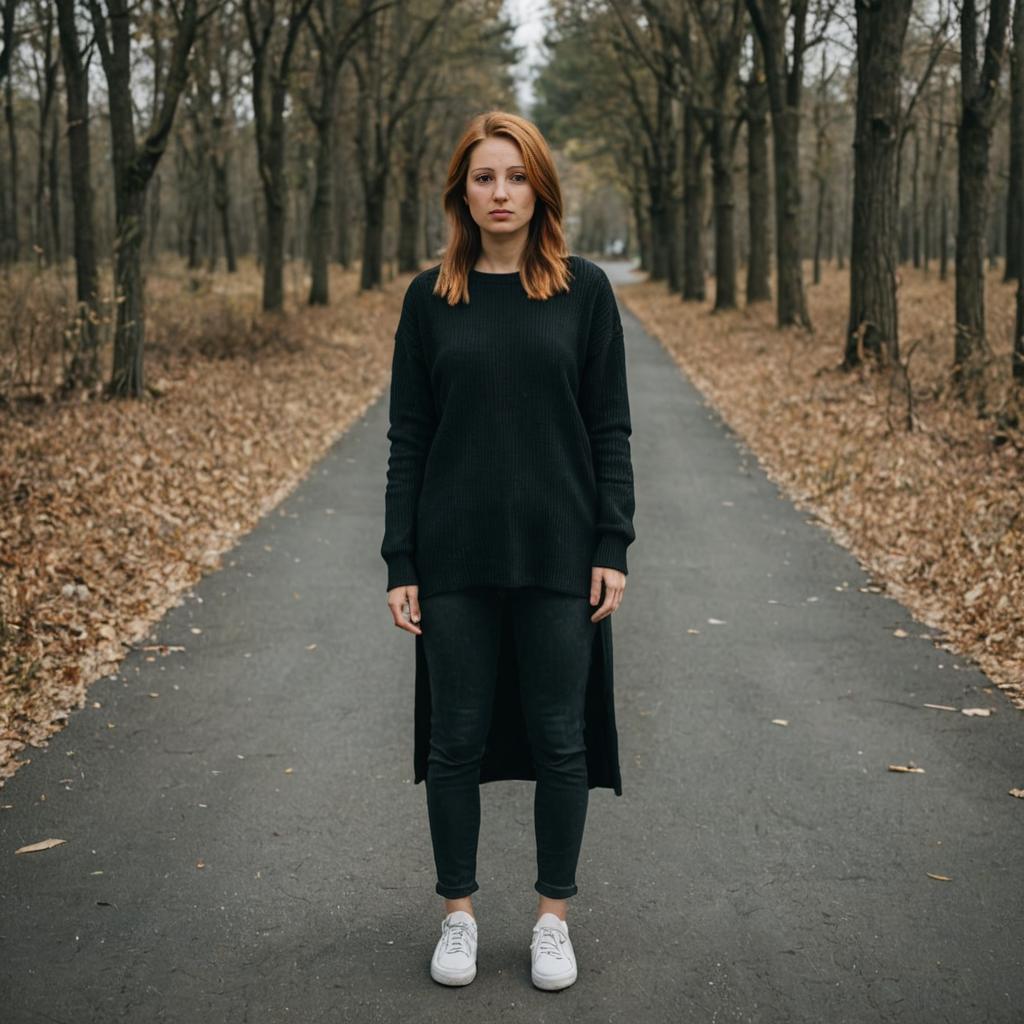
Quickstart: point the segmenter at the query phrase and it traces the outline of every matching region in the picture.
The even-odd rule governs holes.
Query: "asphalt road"
[[[1024,719],[982,675],[931,643],[926,629],[890,598],[861,590],[869,581],[854,559],[789,504],[625,308],[638,513],[626,597],[615,617],[615,663],[623,795],[594,789],[569,921],[581,973],[574,987],[543,993],[530,984],[528,947],[535,909],[531,783],[504,781],[485,785],[476,908],[480,930],[479,977],[465,989],[446,989],[429,979],[428,962],[444,912],[434,882],[423,786],[411,785],[413,637],[394,629],[385,603],[382,531],[387,405],[383,396],[309,475],[154,631],[156,641],[185,648],[162,656],[133,651],[118,676],[93,685],[89,704],[0,793],[0,896],[0,1022],[49,1022],[448,1022],[696,1022],[967,1024],[1024,1021],[1024,803],[1006,792],[1024,785]],[[995,709],[987,719],[925,708],[925,702]],[[67,842],[45,852],[15,856],[16,848],[54,836]],[[925,773],[892,773],[886,764],[910,762]]]

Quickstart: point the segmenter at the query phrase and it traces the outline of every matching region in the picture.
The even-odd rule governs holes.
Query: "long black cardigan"
[[[528,299],[517,274],[470,274],[472,303],[453,307],[431,292],[440,266],[419,273],[408,288],[396,337],[391,389],[391,420],[385,534],[380,551],[388,566],[387,588],[417,583],[421,596],[471,585],[542,586],[580,595],[589,594],[592,565],[627,570],[626,548],[633,540],[633,477],[628,438],[631,432],[621,320],[609,280],[601,268],[583,257],[571,256],[572,289],[540,303]],[[481,767],[481,781],[536,778],[521,705],[517,659],[509,619],[502,628],[494,711]],[[614,698],[611,616],[596,624],[585,699],[585,732],[589,785],[621,790]],[[430,678],[421,635],[415,638],[415,782],[426,779],[430,734]]]
[[[498,663],[498,678],[490,730],[481,764],[480,783],[504,779],[536,780],[521,702],[517,658],[510,613],[506,612],[502,630]],[[614,700],[612,638],[612,618],[610,614],[596,624],[585,698],[584,730],[589,788],[602,787],[612,788],[617,796],[622,794]],[[414,784],[425,780],[430,743],[431,715],[430,677],[421,634],[415,640]]]

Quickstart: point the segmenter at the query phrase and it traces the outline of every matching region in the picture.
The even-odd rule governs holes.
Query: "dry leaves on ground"
[[[624,302],[655,335],[728,424],[759,459],[765,470],[803,510],[811,510],[886,588],[921,621],[944,632],[943,647],[971,658],[1020,708],[1024,702],[1024,433],[994,417],[981,418],[948,396],[953,339],[953,285],[911,270],[903,272],[899,295],[902,352],[915,351],[908,362],[914,430],[905,430],[908,390],[880,371],[845,373],[840,370],[849,299],[847,272],[827,268],[820,285],[807,287],[814,333],[774,328],[774,306],[760,303],[743,312],[712,314],[707,303],[684,303],[661,283],[629,284],[619,292]],[[993,408],[1007,401],[1015,289],[993,273],[988,282],[988,331],[1004,392],[990,395]]]
[[[242,274],[209,277],[202,292],[190,291],[182,272],[151,273],[148,286],[146,370],[160,397],[141,400],[14,406],[0,415],[0,781],[24,763],[13,756],[61,728],[71,708],[83,707],[89,682],[115,671],[125,654],[193,583],[220,563],[220,556],[296,486],[309,468],[381,392],[388,379],[393,338],[404,285],[398,280],[380,292],[358,295],[356,275],[332,268],[332,306],[308,308],[299,286],[284,316],[258,314],[260,273],[250,266]]]

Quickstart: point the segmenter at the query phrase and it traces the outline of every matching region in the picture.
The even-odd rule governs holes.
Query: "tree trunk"
[[[329,301],[328,267],[331,232],[333,199],[332,192],[332,169],[333,133],[335,129],[334,103],[326,96],[319,116],[316,121],[315,160],[315,179],[309,219],[311,279],[308,305],[327,305]],[[332,82],[328,96],[333,97],[334,89]]]
[[[11,198],[8,231],[5,240],[4,259],[12,263],[17,262],[21,256],[19,221],[19,167],[20,161],[11,80],[9,75],[4,78],[5,102],[5,119],[8,135],[8,147],[10,159],[10,171],[9,194]]]
[[[213,201],[219,216],[220,228],[224,250],[227,271],[232,274],[237,272],[237,261],[232,232],[230,216],[230,196],[227,171],[226,157],[218,158],[215,153],[212,159],[213,185]]]
[[[117,230],[115,245],[115,271],[117,308],[113,365],[110,384],[110,393],[123,396],[140,396],[144,389],[143,359],[144,345],[144,279],[141,262],[141,253],[144,231],[145,189],[134,188],[120,175],[121,180],[116,184]]]
[[[48,180],[50,228],[50,243],[54,261],[60,263],[63,257],[61,225],[60,154],[60,134],[58,124],[58,113],[55,109],[51,124],[51,141],[48,153]]]
[[[768,99],[760,47],[755,44],[753,69],[747,87],[747,162],[749,254],[747,267],[746,296],[747,303],[771,300],[770,275],[769,202],[769,178],[767,113]]]
[[[421,233],[419,227],[421,220],[420,179],[420,162],[416,148],[416,139],[410,136],[407,141],[406,156],[402,171],[402,193],[399,204],[398,237],[398,273],[418,271],[420,262],[419,258]],[[411,118],[407,124],[418,132],[419,126]]]
[[[940,281],[946,281],[948,276],[949,230],[948,197],[943,190],[941,203],[940,222]]]
[[[1010,86],[1009,158],[1008,204],[1006,226],[1006,258],[1004,276],[1005,281],[1017,280],[1021,275],[1022,228],[1021,207],[1017,199],[1024,190],[1024,0],[1015,0],[1013,15]]]
[[[779,326],[793,325],[811,328],[803,284],[800,222],[801,198],[799,163],[799,109],[788,106],[777,115],[773,114],[774,134],[774,161],[776,204],[776,260],[778,271],[778,311],[777,320]]]
[[[956,321],[954,374],[960,398],[979,397],[984,369],[990,355],[985,330],[984,276],[985,240],[988,212],[990,129],[967,107],[964,112],[958,135],[958,210],[955,265],[955,295]]]
[[[664,178],[660,164],[656,164],[650,168],[648,185],[649,205],[648,219],[651,226],[651,264],[649,275],[650,281],[662,281],[667,279],[669,274],[669,250],[671,225],[667,207]]]
[[[898,155],[902,119],[900,86],[903,46],[913,0],[893,0],[881,5],[857,5],[857,88],[854,147],[854,184],[850,272],[850,305],[843,366],[854,367],[868,354],[885,362],[899,361],[896,286],[897,239],[899,200]]]
[[[383,254],[384,218],[386,198],[387,174],[383,172],[376,175],[372,188],[368,189],[364,198],[364,227],[360,289],[365,290],[380,287],[383,281]]]
[[[1016,299],[1016,311],[1013,347],[1011,358],[1012,381],[1018,393],[1024,393],[1024,273],[1020,273],[1017,278]],[[1012,201],[1016,208],[1016,214],[1019,219],[1018,223],[1024,224],[1024,192],[1018,191],[1012,194]],[[1018,250],[1017,254],[1018,266],[1024,267],[1024,232],[1020,232],[1017,239]]]
[[[821,284],[821,266],[823,242],[824,219],[827,197],[827,177],[823,174],[817,174],[817,190],[815,214],[815,235],[812,278],[814,284]]]
[[[270,172],[269,177],[264,183],[264,203],[266,223],[264,237],[264,255],[262,309],[266,311],[282,310],[284,294],[283,274],[286,227],[286,187],[284,177],[283,154],[278,150],[267,155],[267,165]]]
[[[687,104],[684,113],[683,196],[684,216],[682,295],[683,301],[705,301],[705,270],[702,234],[705,190],[704,175],[704,147],[697,115],[692,106]]]
[[[977,45],[977,14],[975,0],[963,0],[961,8],[961,120],[958,133],[958,207],[955,292],[956,320],[953,378],[957,396],[963,400],[973,400],[980,415],[986,407],[985,372],[990,356],[985,327],[985,246],[989,201],[989,157],[996,96],[1009,16],[1009,0],[991,0],[982,67],[978,66]]]
[[[713,113],[710,136],[713,185],[715,248],[715,292],[714,311],[736,309],[736,265],[734,216],[735,206],[733,157],[734,135],[722,103],[718,103]]]
[[[682,289],[683,261],[682,227],[683,205],[681,199],[676,194],[676,185],[673,181],[666,203],[666,218],[667,286],[670,293],[680,294]]]
[[[94,218],[94,197],[91,182],[91,155],[90,151],[88,75],[80,53],[74,14],[74,0],[57,0],[57,15],[65,82],[70,185],[72,205],[73,248],[76,271],[76,295],[77,305],[73,340],[74,350],[67,369],[63,386],[66,391],[76,387],[91,388],[99,379],[98,340],[96,326],[98,322],[98,278]]]
[[[915,269],[921,269],[921,232],[919,208],[919,178],[920,156],[920,142],[918,133],[915,128],[911,186],[911,207],[910,211],[911,223],[911,237],[912,261]]]

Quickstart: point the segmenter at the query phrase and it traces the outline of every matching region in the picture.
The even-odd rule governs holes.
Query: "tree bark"
[[[1012,34],[1012,47],[1010,53],[1010,103],[1008,204],[1006,224],[1006,255],[1004,281],[1017,280],[1021,275],[1022,227],[1020,202],[1016,201],[1024,189],[1024,0],[1015,0],[1013,11]]]
[[[849,368],[859,364],[867,354],[887,363],[899,360],[896,276],[899,198],[898,155],[902,121],[900,88],[903,46],[913,0],[888,0],[880,4],[857,3],[857,88],[854,148],[854,185],[850,263],[850,305],[843,365]]]
[[[107,392],[112,395],[138,397],[143,393],[144,281],[141,260],[147,187],[166,148],[177,104],[187,79],[188,58],[198,28],[197,0],[185,0],[180,10],[170,64],[160,102],[160,109],[142,146],[136,143],[134,124],[131,45],[134,26],[127,0],[108,0],[109,22],[98,0],[89,0],[92,22],[107,82],[116,214],[115,265],[115,296],[117,304],[113,366]]]
[[[802,252],[800,222],[801,202],[799,155],[800,111],[805,50],[808,0],[794,0],[785,6],[778,0],[746,0],[763,57],[772,117],[775,200],[777,288],[777,322],[779,326],[793,325],[811,328],[802,278]]]
[[[760,48],[755,42],[753,68],[747,84],[747,169],[749,250],[746,285],[746,303],[771,301],[770,272],[768,134],[767,118],[768,100]]]
[[[73,353],[65,374],[64,389],[89,388],[99,381],[98,339],[96,326],[99,321],[98,298],[99,285],[94,218],[94,196],[91,180],[91,154],[90,150],[88,73],[81,54],[74,14],[74,0],[56,0],[58,25],[66,93],[67,129],[72,210],[73,249],[76,271],[76,311]]]
[[[990,356],[985,327],[985,241],[989,203],[989,155],[996,99],[1009,17],[1009,0],[991,0],[983,61],[979,69],[977,50],[977,13],[975,0],[963,0],[961,8],[961,120],[958,133],[958,206],[955,291],[956,321],[953,379],[957,395],[962,400],[973,400],[979,413],[984,413],[987,400],[984,376]]]
[[[705,149],[697,115],[691,104],[687,103],[684,112],[683,143],[684,147],[683,164],[683,266],[682,297],[684,301],[705,301],[705,268],[703,246],[703,224],[705,191],[704,172],[704,157]]]
[[[715,292],[714,311],[736,309],[735,195],[733,159],[735,137],[732,124],[723,107],[716,104],[712,117],[710,133],[714,211],[715,255]]]

